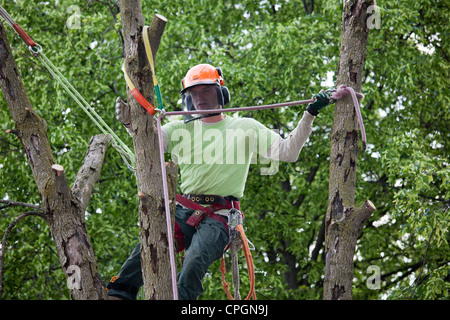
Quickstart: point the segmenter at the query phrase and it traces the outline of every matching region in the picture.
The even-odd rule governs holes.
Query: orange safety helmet
[[[216,68],[211,65],[207,64],[200,64],[191,68],[187,73],[185,77],[182,81],[183,89],[180,93],[184,93],[188,89],[192,87],[197,85],[214,84],[218,85],[219,87],[223,85],[224,81],[222,76],[222,72],[220,68]]]
[[[189,93],[189,89],[198,85],[216,85],[218,102],[221,108],[230,102],[230,94],[228,88],[224,84],[223,76],[221,68],[206,64],[200,64],[191,68],[187,73],[185,77],[182,81],[183,89],[181,90],[182,100],[182,109],[185,110],[191,111],[195,110],[191,97]],[[197,119],[215,115],[217,114],[209,114],[197,118],[193,118],[188,115],[183,115],[185,122],[188,122]]]

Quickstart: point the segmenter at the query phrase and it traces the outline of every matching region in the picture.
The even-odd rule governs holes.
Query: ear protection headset
[[[218,103],[222,108],[230,102],[230,94],[228,88],[225,86],[220,86],[222,87],[217,87],[217,91]],[[183,92],[182,97],[182,106],[183,110],[187,110],[191,111],[196,109],[193,105],[191,96]]]
[[[190,111],[195,110],[192,100],[191,96],[187,93],[188,89],[193,87],[197,85],[214,85],[217,89],[218,103],[222,108],[230,102],[230,94],[228,88],[224,85],[223,74],[221,68],[219,67],[216,68],[208,64],[202,64],[195,66],[188,71],[185,77],[182,81],[183,90],[181,91],[182,99],[182,109]],[[216,113],[214,114],[210,114],[200,117],[201,118],[215,115],[220,113]],[[197,118],[193,119],[189,119],[188,121],[198,119]]]

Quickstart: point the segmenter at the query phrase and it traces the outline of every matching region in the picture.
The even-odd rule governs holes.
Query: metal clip
[[[38,57],[42,51],[42,47],[38,44],[35,44],[37,45],[33,47],[29,46],[28,48],[30,52],[33,56]]]
[[[229,216],[228,223],[230,229],[233,230],[238,226],[238,225],[243,223],[242,214],[240,211],[233,207],[229,212],[228,215]]]
[[[254,251],[255,250],[255,246],[254,245],[248,238],[249,237],[245,237],[247,238],[247,241],[249,245],[249,250]]]
[[[155,108],[155,110],[154,108],[155,112],[159,112],[160,114],[161,119],[164,119],[166,116],[166,111],[165,109],[161,109]]]

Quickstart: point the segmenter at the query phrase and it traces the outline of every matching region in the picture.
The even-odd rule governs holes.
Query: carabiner
[[[32,47],[33,46],[28,46],[28,48],[31,54],[36,57],[40,56],[40,54],[42,51],[42,47],[38,44],[36,44],[36,45]]]

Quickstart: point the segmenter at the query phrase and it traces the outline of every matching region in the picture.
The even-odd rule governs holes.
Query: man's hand
[[[313,97],[316,101],[308,105],[307,110],[311,115],[317,116],[320,110],[322,109],[330,103],[333,103],[334,101],[330,99],[330,98],[335,91],[334,89],[329,89],[325,91],[322,91],[318,94],[314,95]]]
[[[119,96],[116,100],[115,111],[117,120],[121,122],[125,127],[129,127],[131,123],[130,108],[127,103],[125,103]]]

